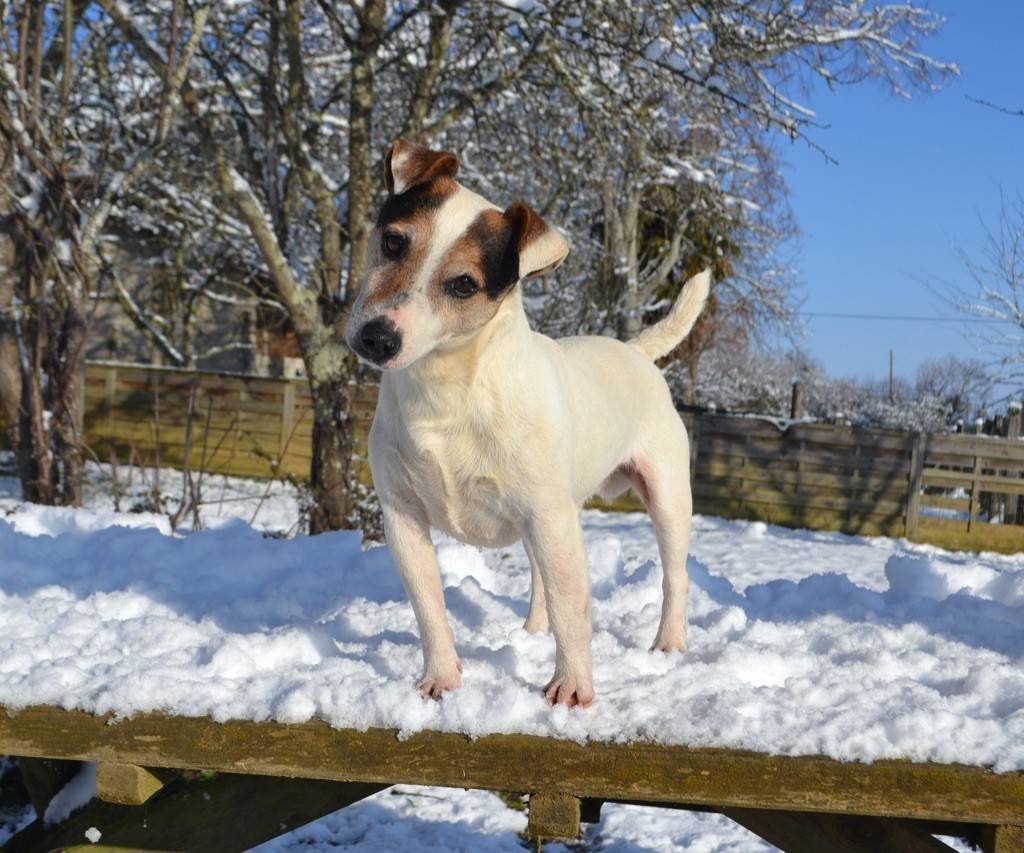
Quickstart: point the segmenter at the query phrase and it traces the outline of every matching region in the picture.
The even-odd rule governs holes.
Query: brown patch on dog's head
[[[435,151],[425,147],[399,139],[395,141],[385,158],[384,169],[384,183],[390,195],[401,195],[411,188],[440,177],[454,178],[459,168],[459,162],[456,156],[450,152]]]
[[[440,262],[428,286],[427,295],[432,308],[442,320],[442,325],[450,335],[462,335],[485,325],[497,312],[503,298],[518,281],[518,259],[512,226],[498,208],[481,210],[465,230],[453,243]]]
[[[504,214],[513,230],[518,258],[518,278],[522,279],[545,274],[557,268],[564,260],[568,253],[568,244],[557,230],[550,228],[532,208],[520,201],[509,205]]]

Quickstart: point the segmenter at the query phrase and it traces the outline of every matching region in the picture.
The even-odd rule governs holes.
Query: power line
[[[1012,323],[1012,321],[1001,318],[951,317],[861,314],[822,312],[796,312],[798,316],[812,318],[824,318],[881,321],[916,322],[965,323]]]

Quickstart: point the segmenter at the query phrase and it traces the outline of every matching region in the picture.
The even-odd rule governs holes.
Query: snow
[[[355,853],[377,853],[382,850],[444,850],[459,853],[522,853],[525,845],[518,834],[526,829],[526,812],[509,809],[497,795],[487,792],[397,786],[257,848],[250,853],[327,853],[341,849]],[[611,851],[618,853],[656,853],[660,851],[689,851],[693,853],[768,853],[777,850],[722,815],[693,813],[660,808],[607,804],[602,808],[600,823],[585,825],[581,841],[568,845],[544,841],[544,853],[568,853],[572,850]],[[954,849],[968,851],[966,845]]]
[[[385,547],[363,548],[357,532],[291,539],[267,538],[240,519],[211,519],[205,531],[174,533],[164,516],[24,506],[0,522],[0,613],[6,630],[0,640],[0,702],[9,709],[42,703],[122,716],[149,710],[225,719],[303,721],[316,716],[337,727],[456,731],[476,736],[492,732],[522,732],[575,740],[644,741],[867,761],[896,757],[994,766],[999,771],[1024,769],[1024,571],[1021,557],[952,554],[899,541],[780,529],[761,524],[697,517],[692,558],[688,654],[648,652],[658,620],[661,581],[654,538],[645,515],[584,514],[593,583],[596,703],[588,710],[547,707],[539,691],[554,667],[552,638],[523,631],[530,574],[521,548],[486,553],[442,537],[437,542],[450,617],[465,670],[463,687],[438,702],[422,700],[413,688],[422,664],[414,619]]]
[[[50,801],[43,817],[44,826],[51,826],[59,823],[66,819],[70,814],[93,799],[96,795],[96,764],[91,762],[84,762],[79,771]]]
[[[1024,556],[953,553],[900,540],[854,537],[697,516],[690,566],[690,652],[666,655],[647,651],[657,625],[661,586],[656,543],[646,515],[583,514],[592,571],[596,700],[589,710],[547,707],[539,692],[553,668],[553,641],[524,631],[530,571],[521,547],[485,553],[440,536],[436,541],[450,615],[465,670],[463,686],[438,702],[421,699],[414,688],[422,663],[414,619],[385,547],[367,546],[351,531],[283,540],[278,533],[295,527],[295,495],[266,495],[266,486],[225,480],[209,490],[223,499],[204,508],[204,529],[194,533],[173,530],[166,515],[116,512],[109,501],[87,510],[11,505],[0,522],[0,619],[0,704],[10,709],[44,703],[125,717],[146,710],[229,719],[300,721],[317,716],[338,727],[392,727],[403,731],[526,732],[576,740],[649,741],[867,761],[895,757],[993,766],[997,771],[1024,770]],[[365,801],[260,848],[265,851],[330,849],[335,844],[376,850],[390,838],[415,840],[409,849],[440,845],[454,849],[515,850],[526,818],[491,794],[402,787]],[[770,850],[725,818],[609,805],[586,836],[593,849],[643,847],[645,837],[692,850]],[[76,804],[92,792],[86,776],[68,800]]]

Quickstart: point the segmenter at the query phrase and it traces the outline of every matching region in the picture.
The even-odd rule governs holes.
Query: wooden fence
[[[952,548],[1014,552],[1024,548],[1024,441],[981,436],[919,434],[747,417],[684,414],[691,437],[695,507],[700,513],[759,520],[791,527],[910,538]],[[307,381],[208,373],[114,363],[89,363],[85,371],[85,431],[88,448],[98,460],[181,466],[187,456],[194,470],[250,476],[308,476],[312,449],[312,403]],[[376,387],[368,382],[357,389],[353,414],[360,457],[376,400]],[[615,506],[639,508],[636,499]]]
[[[771,419],[704,415],[689,419],[696,511],[725,517],[755,519],[790,527],[840,531],[853,534],[896,536],[953,548],[1011,552],[1024,550],[1020,495],[1024,494],[1024,441],[981,436],[920,434],[805,423],[776,424]]]
[[[84,423],[86,442],[91,454],[99,460],[182,466],[187,456],[193,470],[247,476],[291,476],[301,479],[308,478],[312,453],[313,403],[307,381],[203,372],[116,363],[89,362],[86,366]],[[358,434],[364,442],[376,400],[376,387],[369,386],[366,394],[357,393],[354,414]]]

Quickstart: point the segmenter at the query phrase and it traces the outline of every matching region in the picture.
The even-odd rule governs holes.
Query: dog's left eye
[[[382,241],[382,246],[386,256],[393,259],[397,258],[403,253],[406,243],[405,239],[399,235],[392,233],[388,233],[383,236]]]
[[[475,281],[469,275],[463,275],[448,282],[446,288],[450,294],[458,298],[462,299],[470,297],[476,294],[479,289]]]

